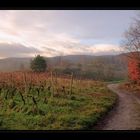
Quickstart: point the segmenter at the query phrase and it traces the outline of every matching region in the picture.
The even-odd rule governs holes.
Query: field
[[[74,130],[91,129],[102,116],[111,109],[116,100],[116,95],[107,89],[106,84],[103,82],[83,79],[75,79],[73,75],[58,75],[55,73],[44,73],[22,72],[14,72],[10,73],[0,73],[0,129],[3,130]]]

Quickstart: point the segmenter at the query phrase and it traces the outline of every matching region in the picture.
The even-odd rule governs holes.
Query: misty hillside
[[[100,61],[104,62],[104,64],[115,64],[118,66],[115,68],[119,68],[126,69],[126,62],[124,60],[124,55],[109,55],[101,56],[83,55],[68,55],[66,56],[59,56],[46,58],[48,65],[52,67],[61,65],[65,66],[65,64],[68,65],[68,64],[72,66],[73,65],[82,64],[86,66],[87,65],[96,62],[98,63]],[[16,71],[25,69],[29,69],[30,67],[30,61],[33,59],[31,58],[7,58],[3,59],[0,59],[0,71],[4,72],[5,71]]]
[[[6,71],[15,71],[22,70],[24,67],[24,69],[28,69],[30,65],[31,58],[7,58],[3,59],[0,59],[0,71],[4,72],[4,71],[8,72]]]

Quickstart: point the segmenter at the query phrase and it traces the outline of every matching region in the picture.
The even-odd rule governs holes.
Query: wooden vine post
[[[53,72],[51,70],[51,80],[52,92],[51,96],[52,94],[52,98],[54,94],[54,90],[53,79]]]
[[[73,71],[71,75],[70,86],[70,94],[72,94],[72,90],[73,80]]]
[[[23,73],[24,81],[25,88],[24,86],[25,90],[25,94],[27,94],[27,84],[26,73]]]

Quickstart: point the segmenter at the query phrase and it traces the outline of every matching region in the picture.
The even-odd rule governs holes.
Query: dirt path
[[[129,93],[125,91],[118,89],[119,84],[111,84],[107,86],[109,87],[108,88],[114,92],[118,95],[118,101],[116,105],[113,110],[110,111],[104,119],[99,122],[95,128],[97,130],[140,130],[140,98],[137,97],[131,93]]]

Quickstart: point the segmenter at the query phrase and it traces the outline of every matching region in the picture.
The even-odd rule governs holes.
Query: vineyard
[[[87,129],[93,126],[97,121],[100,118],[110,109],[115,102],[116,98],[116,95],[107,89],[105,83],[99,81],[76,79],[73,74],[69,75],[58,75],[54,72],[46,73],[22,72],[12,72],[8,73],[0,73],[0,129],[3,130],[64,130]]]

